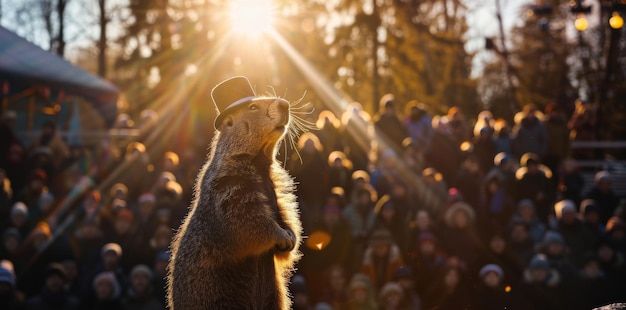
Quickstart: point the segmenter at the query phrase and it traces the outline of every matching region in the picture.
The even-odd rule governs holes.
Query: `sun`
[[[272,0],[235,0],[230,2],[230,5],[228,13],[232,29],[236,33],[247,35],[253,37],[258,37],[272,29],[274,20],[275,7]]]

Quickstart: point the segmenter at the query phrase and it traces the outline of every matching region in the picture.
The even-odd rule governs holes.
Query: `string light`
[[[624,23],[624,21],[623,19],[618,12],[614,12],[613,11],[612,16],[609,20],[609,24],[611,28],[616,29],[621,29]]]

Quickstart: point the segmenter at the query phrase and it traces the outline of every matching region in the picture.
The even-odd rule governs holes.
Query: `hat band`
[[[254,96],[249,96],[237,100],[229,105],[223,110],[220,113],[238,105],[245,102],[250,101],[255,98],[257,98]]]

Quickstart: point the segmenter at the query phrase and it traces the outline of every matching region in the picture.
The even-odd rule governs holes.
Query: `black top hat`
[[[257,97],[248,79],[243,76],[235,76],[220,83],[213,88],[211,95],[218,114],[215,120],[214,126],[217,129],[220,125],[225,116],[226,116],[237,107],[252,100]]]

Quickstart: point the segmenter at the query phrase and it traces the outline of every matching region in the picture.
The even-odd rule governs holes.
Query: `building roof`
[[[115,85],[80,68],[70,63],[58,55],[44,50],[0,25],[0,79],[36,85],[41,85],[61,89],[67,94],[81,96],[96,104],[114,104],[120,91]]]

